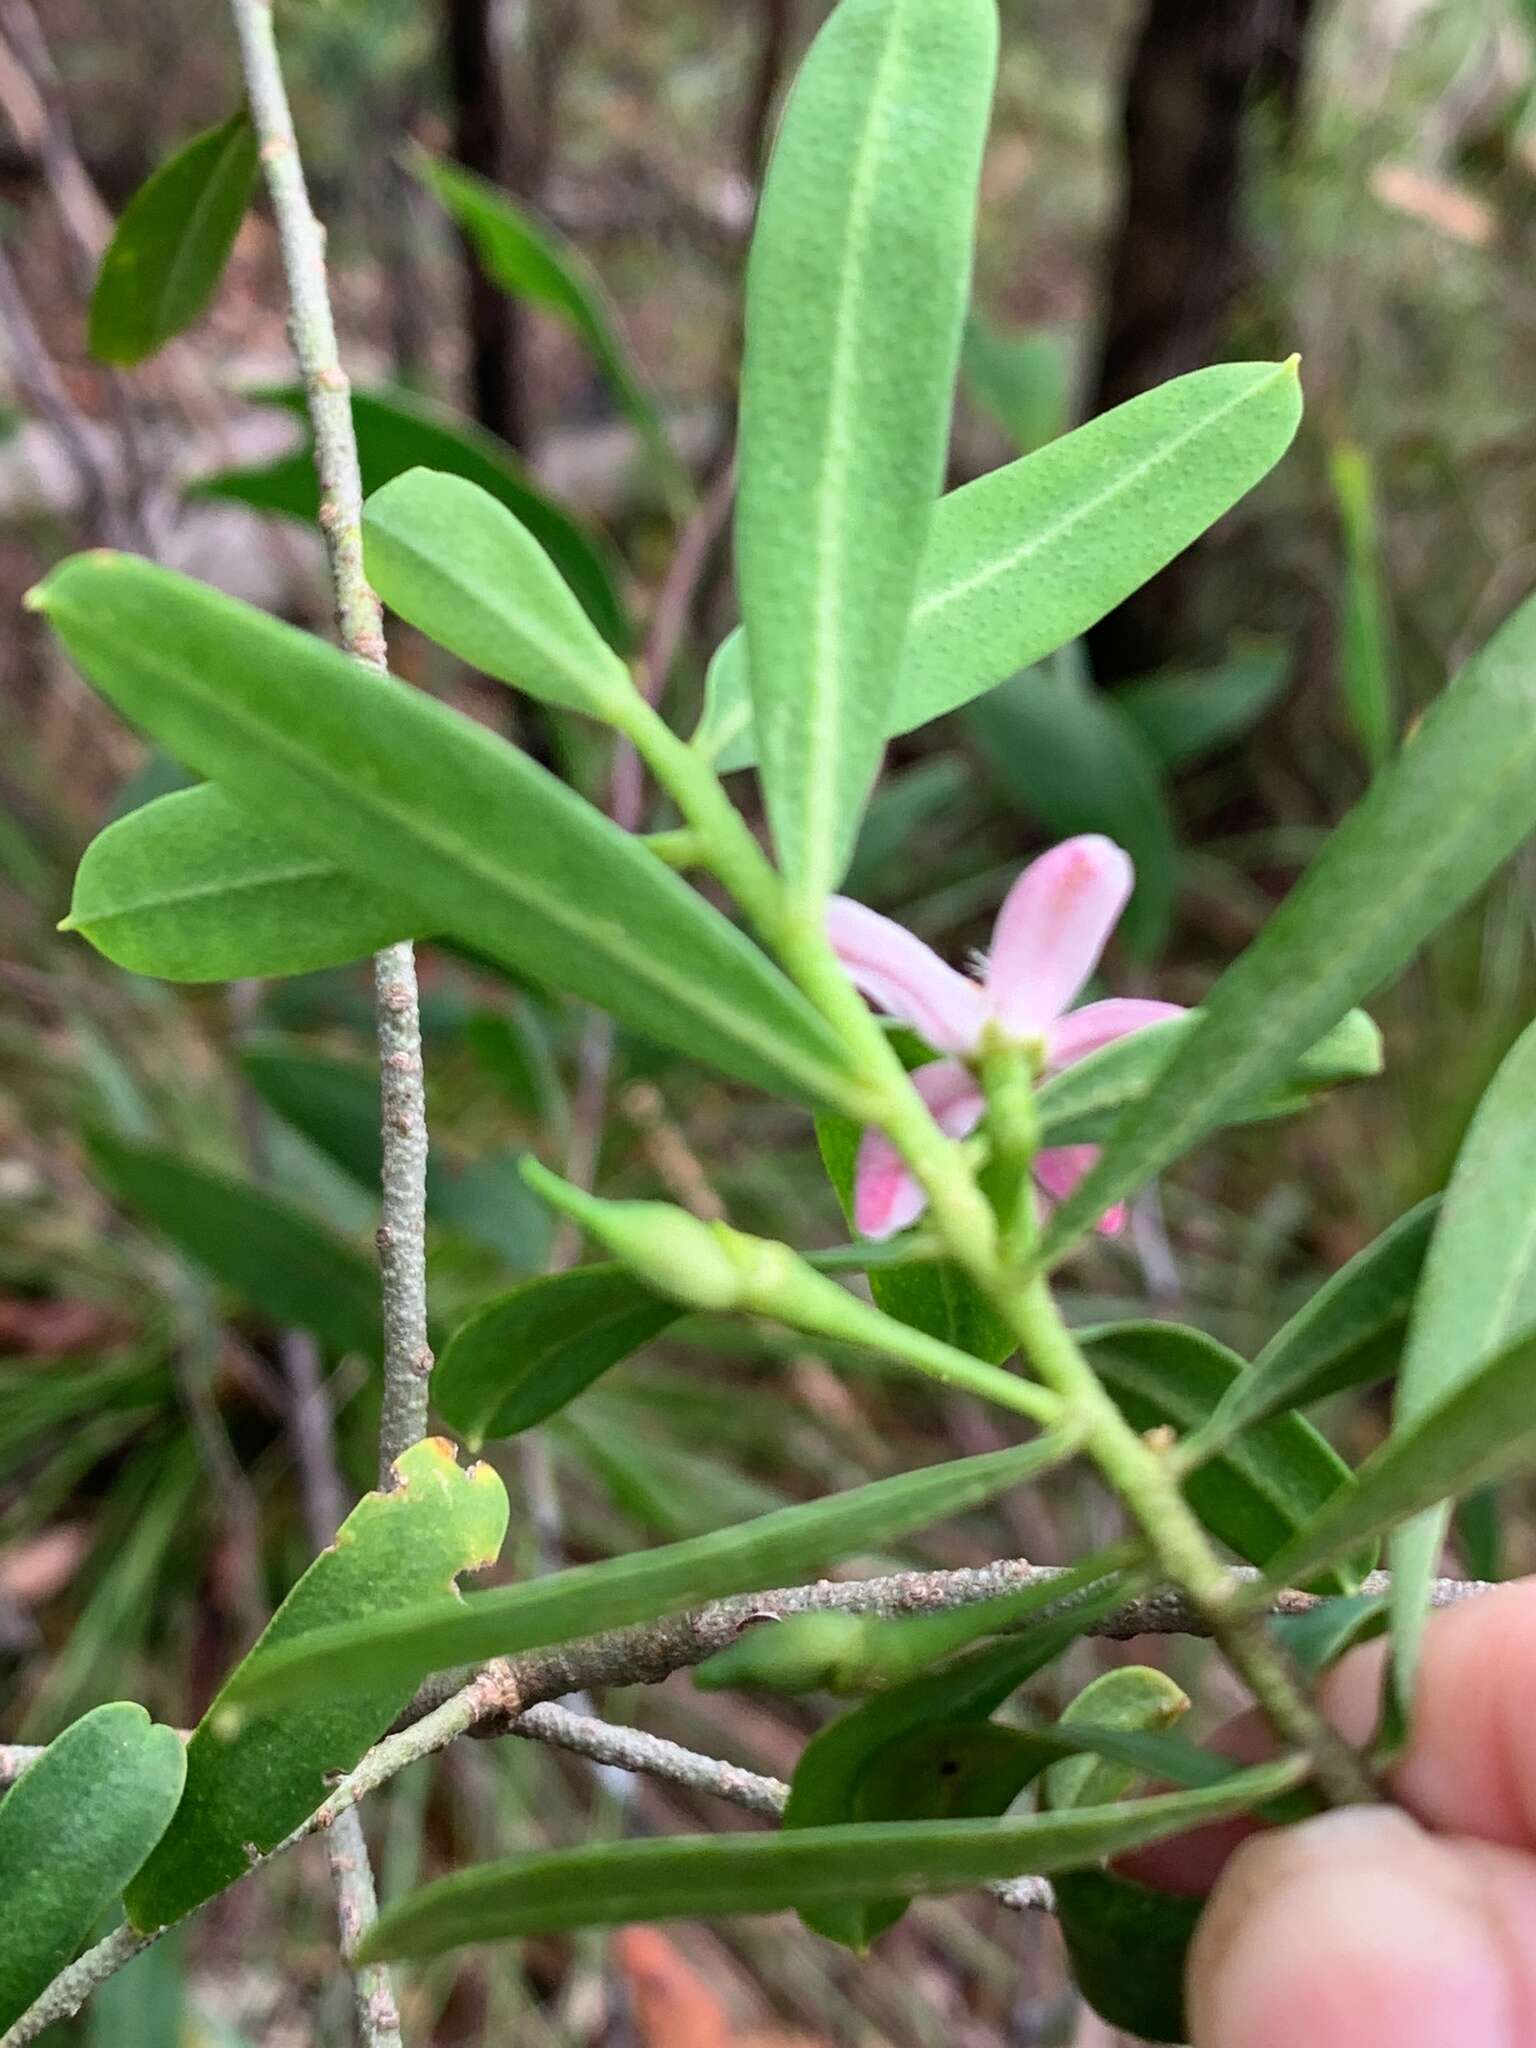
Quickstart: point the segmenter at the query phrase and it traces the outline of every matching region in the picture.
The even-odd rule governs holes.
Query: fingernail
[[[1345,1809],[1253,1839],[1234,1856],[1213,1894],[1190,1956],[1189,2009],[1195,2048],[1350,2048],[1377,2041],[1406,2048],[1517,2048],[1509,1978],[1471,1875],[1461,1867],[1454,1845],[1435,1841],[1398,1809],[1376,1806]]]

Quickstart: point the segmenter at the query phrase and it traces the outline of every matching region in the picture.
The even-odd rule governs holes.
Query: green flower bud
[[[582,1192],[532,1160],[523,1163],[523,1177],[542,1198],[571,1217],[647,1285],[692,1309],[722,1312],[743,1305],[745,1280],[724,1239],[732,1236],[672,1205],[654,1202],[604,1200]]]

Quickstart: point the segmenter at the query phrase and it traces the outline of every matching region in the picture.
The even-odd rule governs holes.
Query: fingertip
[[[1510,1956],[1490,1916],[1477,1868],[1462,1859],[1457,1845],[1434,1840],[1396,1808],[1359,1806],[1254,1838],[1234,1855],[1217,1885],[1192,1944],[1187,1985],[1193,2048],[1362,2048],[1386,2041],[1403,2048],[1518,2048],[1522,1997]]]

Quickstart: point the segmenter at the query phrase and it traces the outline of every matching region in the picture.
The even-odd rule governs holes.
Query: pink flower
[[[942,1130],[954,1139],[970,1135],[985,1113],[985,1098],[969,1064],[989,1037],[1042,1041],[1047,1075],[1131,1033],[1184,1013],[1177,1005],[1149,1000],[1109,999],[1067,1012],[1096,966],[1133,888],[1131,859],[1107,838],[1087,834],[1062,843],[1032,862],[1013,884],[998,916],[980,980],[957,973],[906,929],[845,897],[829,905],[828,931],[834,948],[854,984],[884,1013],[909,1025],[930,1045],[949,1056],[917,1069],[911,1079]],[[855,1182],[855,1225],[863,1236],[881,1240],[915,1222],[927,1204],[923,1191],[883,1133],[870,1129],[860,1143]],[[1099,1156],[1095,1145],[1043,1149],[1034,1160],[1035,1179],[1048,1203],[1066,1199]],[[1101,1219],[1099,1229],[1112,1234],[1123,1225],[1123,1209],[1114,1209]]]

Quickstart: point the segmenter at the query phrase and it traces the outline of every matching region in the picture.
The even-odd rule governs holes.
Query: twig
[[[323,235],[310,203],[276,44],[271,0],[230,0],[247,94],[278,233],[290,302],[290,335],[307,393],[320,491],[319,519],[327,550],[340,635],[349,654],[382,672],[387,660],[381,607],[365,576],[362,548],[362,487],[347,377],[341,365],[326,276]],[[382,1186],[378,1237],[385,1349],[379,1448],[381,1483],[389,1484],[392,1461],[426,1432],[431,1354],[427,1332],[425,1225],[427,1129],[414,949],[407,941],[375,956],[374,974],[381,1075]],[[373,1879],[361,1830],[354,1830],[340,1865],[333,1859],[345,1951],[354,1946],[375,1915]],[[356,1979],[360,2031],[367,2048],[384,2048],[401,2037],[398,2014],[388,1974],[372,1970]]]
[[[989,1566],[903,1574],[733,1596],[679,1616],[494,1663],[432,1710],[376,1745],[302,1833],[359,1800],[412,1762],[476,1728],[487,1735],[513,1732],[518,1714],[582,1689],[656,1684],[726,1647],[750,1624],[778,1621],[797,1613],[834,1611],[896,1618],[959,1609],[1025,1586],[1044,1584],[1065,1574],[1067,1567],[1034,1567],[1022,1560],[1004,1560]],[[1181,1594],[1165,1589],[1142,1596],[1088,1624],[1084,1634],[1118,1642],[1146,1635],[1207,1636],[1209,1628]],[[1440,1609],[1494,1590],[1493,1582],[1441,1578],[1431,1584],[1431,1606]],[[0,1787],[8,1784],[42,1752],[37,1745],[0,1745]],[[1269,1611],[1276,1616],[1299,1615],[1329,1604],[1329,1597],[1288,1590],[1278,1594]],[[1365,1578],[1362,1593],[1381,1596],[1390,1590],[1390,1575],[1379,1571]],[[1258,1573],[1242,1568],[1232,1574],[1239,1584],[1256,1582]]]
[[[334,1829],[360,1802],[408,1767],[471,1732],[522,1735],[735,1801],[749,1810],[766,1813],[784,1788],[774,1781],[654,1738],[549,1706],[556,1698],[587,1686],[655,1683],[734,1641],[746,1625],[815,1609],[893,1615],[929,1613],[972,1604],[1014,1587],[1059,1578],[1066,1567],[1033,1567],[1019,1559],[977,1569],[910,1573],[840,1584],[830,1582],[722,1600],[680,1617],[488,1666],[433,1711],[375,1745],[311,1818],[250,1867],[256,1870],[314,1833]],[[47,2026],[74,2013],[101,1982],[156,1938],[119,1930],[64,1972],[1,2040],[0,2048],[23,2048]],[[1145,1633],[1207,1634],[1207,1627],[1182,1594],[1166,1591],[1145,1596],[1093,1624],[1084,1632],[1120,1641]],[[993,1888],[1007,1906],[1035,1908],[1049,1904],[1049,1886],[1026,1877]],[[1440,1608],[1493,1589],[1487,1582],[1440,1579],[1432,1587],[1432,1604]],[[42,1751],[32,1746],[0,1746],[0,1784],[9,1782]],[[1302,1614],[1327,1601],[1322,1597],[1289,1590],[1277,1596],[1272,1612]],[[1367,1594],[1388,1591],[1389,1575],[1375,1572],[1363,1584]]]
[[[643,1731],[615,1725],[550,1701],[529,1708],[508,1725],[511,1734],[557,1747],[602,1764],[647,1775],[691,1790],[704,1792],[771,1819],[782,1814],[790,1788],[781,1781],[699,1753]]]
[[[357,1945],[378,1917],[376,1889],[360,1815],[354,1808],[339,1817],[327,1834],[327,1851],[337,1911],[342,1957],[350,1965]],[[388,1971],[376,1963],[353,1970],[354,2000],[360,2039],[370,2048],[398,2048],[401,2038],[401,2022]]]
[[[500,1732],[510,1718],[534,1703],[589,1689],[659,1683],[675,1671],[695,1665],[737,1640],[744,1627],[809,1612],[840,1612],[896,1618],[962,1608],[1009,1591],[1047,1584],[1063,1575],[1066,1567],[1035,1567],[1022,1560],[1006,1560],[983,1567],[908,1573],[847,1582],[823,1581],[811,1585],[733,1596],[657,1622],[532,1652],[487,1668],[486,1681],[499,1671],[503,1694],[500,1723],[482,1732]],[[1119,1642],[1153,1634],[1210,1635],[1208,1624],[1186,1596],[1171,1588],[1150,1593],[1091,1623],[1084,1633]],[[1432,1603],[1440,1607],[1491,1589],[1486,1582],[1441,1579],[1433,1584]],[[1279,1593],[1269,1610],[1276,1615],[1303,1614],[1324,1603],[1324,1597],[1290,1590]],[[1363,1583],[1367,1594],[1389,1591],[1390,1575],[1376,1572]],[[1232,1573],[1237,1584],[1255,1583],[1260,1574],[1244,1568]]]
[[[275,41],[270,0],[231,0],[246,88],[277,228],[291,304],[290,335],[307,394],[320,488],[320,513],[342,642],[355,657],[382,672],[387,662],[381,608],[363,572],[362,491],[348,380],[341,366],[326,277],[323,233],[310,205]],[[427,1340],[424,1255],[426,1125],[414,956],[408,942],[376,956],[375,978],[383,1088],[383,1204],[379,1240],[386,1334],[384,1412],[381,1424],[381,1471],[386,1484],[391,1460],[424,1433],[431,1357]]]
[[[73,2017],[101,1984],[159,1939],[157,1934],[143,1935],[124,1923],[61,1972],[41,1995],[13,2024],[0,2041],[0,2048],[22,2048],[55,2024]]]

